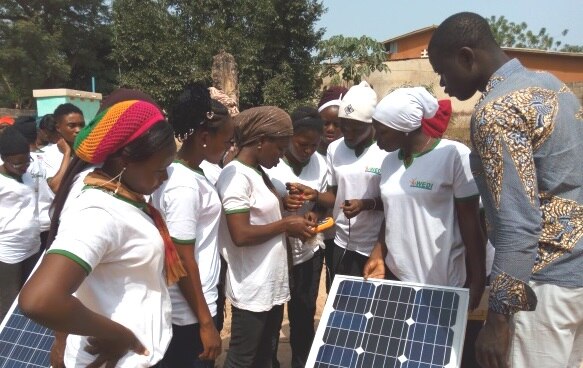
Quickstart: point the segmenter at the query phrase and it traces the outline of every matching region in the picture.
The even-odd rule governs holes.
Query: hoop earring
[[[121,186],[121,182],[122,176],[126,169],[126,167],[123,167],[119,174],[114,178],[112,179],[116,179],[117,177],[117,184],[116,188],[114,192],[114,194],[117,194]]]

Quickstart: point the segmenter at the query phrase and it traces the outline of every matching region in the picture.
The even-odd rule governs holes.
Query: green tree
[[[321,73],[322,77],[334,77],[340,74],[344,82],[357,84],[361,81],[363,77],[369,76],[373,71],[390,72],[389,67],[385,64],[386,56],[383,45],[379,42],[367,36],[363,36],[359,38],[353,37],[344,37],[340,35],[336,35],[326,40],[321,41],[318,46],[319,51],[316,59],[321,63]]]
[[[565,52],[583,53],[583,46],[581,45],[574,45],[566,44],[559,50]]]
[[[187,81],[191,81],[196,74],[196,65],[193,61],[195,53],[188,43],[183,25],[176,21],[176,16],[170,12],[169,1],[133,0],[115,0],[112,8],[113,18],[113,57],[119,65],[119,85],[140,89],[148,93],[163,106],[167,106],[175,95],[179,92]]]
[[[32,102],[32,89],[64,87],[84,89],[89,89],[92,75],[96,77],[101,91],[110,89],[114,81],[113,66],[108,58],[110,50],[109,15],[106,0],[55,0],[33,1],[3,0],[0,4],[0,72],[2,79],[1,98],[7,103],[27,108]]]
[[[308,100],[314,96],[318,69],[311,55],[324,31],[315,29],[314,25],[323,12],[322,3],[316,0],[151,0],[115,0],[113,4],[114,20],[115,59],[121,64],[121,82],[141,86],[155,73],[157,82],[147,84],[153,88],[158,84],[165,103],[169,103],[173,91],[181,85],[194,80],[210,80],[212,57],[223,50],[233,55],[238,65],[239,73],[240,104],[242,108],[264,104],[267,97],[269,101],[287,101]],[[280,80],[284,77],[289,79],[289,87],[285,91],[270,87],[265,91],[267,85],[274,85],[276,80]],[[167,57],[157,61],[147,48],[148,43],[157,45],[156,49]],[[128,4],[125,12],[120,12],[121,4]],[[145,19],[155,19],[155,23],[142,21]],[[279,93],[286,96],[275,96]]]
[[[534,32],[528,29],[528,26],[526,22],[516,23],[508,20],[503,16],[497,17],[493,16],[487,19],[491,29],[496,40],[500,46],[507,47],[528,48],[546,50],[556,49],[563,43],[548,34],[546,28],[541,28],[538,32]],[[560,33],[564,37],[568,32],[567,28]]]

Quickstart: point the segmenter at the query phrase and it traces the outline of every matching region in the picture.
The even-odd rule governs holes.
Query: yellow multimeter
[[[318,233],[326,230],[330,228],[334,225],[334,221],[332,217],[327,217],[322,219],[317,222],[317,226],[315,227],[314,231]]]

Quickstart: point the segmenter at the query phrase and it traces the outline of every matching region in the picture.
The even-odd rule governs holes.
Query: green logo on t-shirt
[[[377,175],[381,175],[381,171],[380,168],[375,168],[366,166],[368,167],[365,168],[365,172],[369,172],[374,174]]]
[[[433,183],[426,181],[422,181],[415,179],[411,179],[410,182],[410,187],[420,188],[421,189],[432,190],[433,184]]]

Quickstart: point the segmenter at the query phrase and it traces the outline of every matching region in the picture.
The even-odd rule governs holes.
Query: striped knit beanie
[[[94,164],[104,162],[108,156],[116,152],[146,132],[156,123],[160,121],[164,121],[164,117],[158,108],[151,103],[145,101],[133,100],[117,103],[102,111],[87,125],[80,131],[75,140],[74,149],[77,156],[84,161]]]

